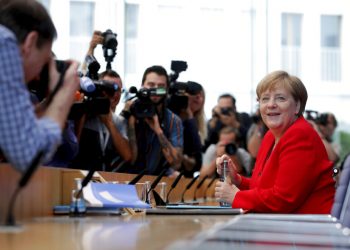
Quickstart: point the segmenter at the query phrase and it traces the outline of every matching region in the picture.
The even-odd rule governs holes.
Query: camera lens
[[[235,144],[234,143],[230,143],[226,145],[225,148],[225,152],[229,155],[235,155],[237,150],[237,148]]]

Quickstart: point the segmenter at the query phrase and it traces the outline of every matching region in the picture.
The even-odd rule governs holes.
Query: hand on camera
[[[102,32],[100,31],[94,31],[92,38],[90,42],[90,46],[87,54],[89,55],[93,55],[93,52],[96,47],[98,44],[102,44],[104,39],[102,35]]]
[[[152,130],[158,135],[158,134],[162,133],[162,131],[159,121],[157,113],[156,115],[152,116],[154,117],[149,118],[145,118],[146,123],[147,123]]]

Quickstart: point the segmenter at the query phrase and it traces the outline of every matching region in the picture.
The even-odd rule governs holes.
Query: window
[[[93,28],[95,3],[91,2],[86,2],[72,1],[70,4],[70,35],[73,36],[86,36],[90,37],[93,32]]]
[[[321,79],[324,81],[341,81],[341,55],[340,50],[341,46],[340,42],[341,22],[341,16],[331,15],[322,15],[321,18],[321,33],[320,31],[321,36],[320,40],[321,42]]]
[[[125,7],[125,37],[126,41],[125,46],[126,44],[125,55],[125,70],[126,74],[135,74],[137,70],[136,49],[136,43],[138,36],[138,25],[139,5],[137,4],[126,4]]]
[[[282,13],[281,28],[281,39],[282,51],[281,56],[282,64],[282,68],[288,72],[294,75],[299,76],[301,75],[301,43],[302,37],[301,39],[302,29],[302,14],[286,13]]]
[[[84,60],[91,37],[93,33],[94,25],[94,20],[95,4],[94,2],[72,1],[70,3],[70,31],[69,29],[70,37],[70,41],[69,46],[70,56],[75,59],[80,61]]]

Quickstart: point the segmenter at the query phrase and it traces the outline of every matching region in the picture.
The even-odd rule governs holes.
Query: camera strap
[[[107,145],[109,140],[110,134],[107,128],[101,123],[99,123],[99,131],[98,129],[99,134],[100,144],[102,155],[103,162],[104,162],[105,152]],[[105,169],[105,163],[103,166],[103,169]]]

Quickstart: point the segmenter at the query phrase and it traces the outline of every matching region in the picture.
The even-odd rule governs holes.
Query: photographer
[[[235,164],[237,168],[236,171],[244,176],[250,176],[251,172],[251,157],[249,153],[244,149],[238,146],[237,141],[239,134],[238,130],[232,127],[224,127],[219,134],[219,139],[218,143],[210,145],[206,151],[203,157],[203,165],[200,172],[200,175],[203,176],[207,175],[210,176],[216,173],[216,158],[221,156],[225,154],[228,155]]]
[[[71,61],[64,75],[57,72],[56,66],[51,54],[52,43],[57,34],[53,22],[43,6],[38,1],[2,1],[0,7],[0,121],[0,147],[6,159],[17,169],[21,171],[26,171],[32,161],[40,152],[44,152],[45,160],[49,160],[54,151],[61,141],[61,134],[65,124],[67,116],[74,99],[74,94],[80,84],[77,75],[78,63]],[[40,118],[36,117],[30,98],[26,83],[36,78],[46,63],[49,63],[49,75],[48,90],[52,91],[62,78],[62,85],[47,103]]]
[[[182,159],[183,135],[183,130],[181,121],[179,117],[165,107],[166,91],[163,96],[150,95],[145,99],[140,102],[140,99],[134,101],[131,105],[127,104],[122,112],[128,119],[128,133],[130,142],[133,152],[133,157],[134,169],[129,169],[129,172],[137,173],[146,168],[146,174],[158,175],[166,165],[170,166],[169,170],[167,174],[170,175],[176,170],[180,168]],[[151,66],[145,70],[142,80],[142,87],[145,92],[151,91],[156,92],[161,92],[168,89],[169,85],[168,75],[165,69],[161,66]],[[143,113],[148,113],[148,110],[144,110],[140,113],[138,112],[139,108],[143,109],[150,101],[155,112],[142,118]],[[146,101],[148,103],[142,103]]]
[[[339,150],[337,150],[337,146],[335,146],[332,142],[332,138],[331,138],[334,132],[337,125],[337,122],[333,114],[329,113],[324,113],[320,114],[316,111],[309,110],[305,110],[305,117],[306,119],[313,127],[318,133],[326,149],[329,160],[333,162],[334,166],[336,165],[339,160]]]
[[[99,97],[106,97],[109,101],[109,111],[105,114],[96,114],[88,113],[83,115],[81,132],[78,132],[79,136],[79,152],[71,167],[89,169],[93,167],[98,170],[111,171],[121,163],[124,162],[130,162],[132,157],[127,135],[127,125],[126,121],[122,116],[118,116],[114,113],[120,100],[123,88],[122,81],[118,73],[112,70],[107,70],[99,74],[96,72],[90,72],[90,75],[98,75],[99,80],[106,84],[114,85],[116,88],[101,90],[102,93],[98,93]],[[88,52],[88,55],[93,55],[94,49],[98,44],[104,44],[104,38],[99,31],[95,31],[92,38]]]
[[[223,94],[218,98],[218,102],[217,106],[213,110],[212,117],[208,123],[208,137],[205,143],[204,150],[211,144],[217,143],[219,131],[226,126],[230,126],[235,128],[239,130],[240,136],[238,139],[238,143],[242,148],[247,148],[246,143],[246,135],[249,128],[252,122],[250,116],[246,113],[242,112],[242,113],[236,111],[236,99],[232,95],[228,94]]]
[[[203,87],[198,83],[189,80],[187,83],[181,83],[175,82],[172,87],[176,89],[178,84],[180,89],[176,91],[176,90],[172,94],[169,99],[171,101],[169,106],[171,110],[181,118],[183,126],[184,141],[182,166],[181,169],[184,170],[184,176],[191,178],[196,171],[199,171],[202,165],[202,148],[206,134],[206,127],[204,113],[204,108],[205,96]],[[181,92],[181,84],[184,88],[184,93]],[[183,104],[180,104],[182,100]]]

